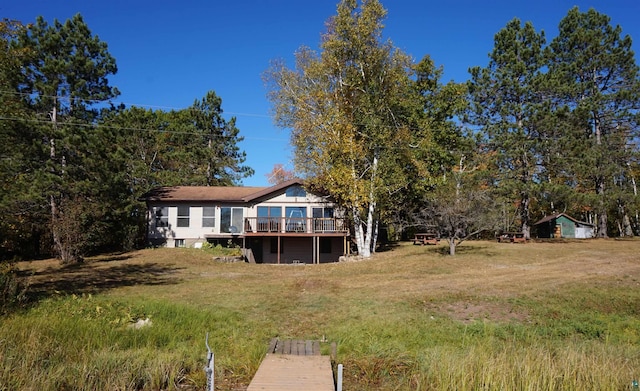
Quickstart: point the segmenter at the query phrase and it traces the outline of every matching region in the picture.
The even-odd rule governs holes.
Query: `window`
[[[306,191],[300,186],[291,186],[286,189],[285,193],[286,197],[305,197],[306,195]]]
[[[334,209],[332,208],[326,207],[328,208],[313,208],[313,217],[316,218],[333,218],[334,214]]]
[[[202,227],[215,227],[215,207],[203,207],[202,214]]]
[[[154,209],[155,227],[167,227],[169,226],[168,219],[168,208],[166,207],[155,207]]]
[[[238,208],[222,207],[220,210],[220,233],[239,233],[242,231],[243,217],[243,208]]]
[[[285,207],[286,227],[287,232],[304,232],[306,225],[306,207]]]
[[[185,239],[175,239],[174,242],[174,246],[177,247],[186,247],[185,243]]]
[[[280,223],[282,215],[282,208],[278,207],[258,206],[257,211],[258,215],[258,219],[257,223],[258,225],[257,230],[260,232],[275,232],[280,231]]]
[[[178,206],[177,226],[180,227],[189,227],[190,220],[189,216],[190,208],[189,206]]]

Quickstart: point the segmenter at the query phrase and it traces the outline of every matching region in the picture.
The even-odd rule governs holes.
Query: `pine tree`
[[[567,119],[564,123],[566,135],[572,139],[570,160],[577,187],[588,194],[590,207],[597,217],[598,237],[608,237],[610,212],[618,210],[625,214],[626,207],[624,199],[615,195],[621,184],[629,180],[628,167],[637,148],[632,142],[638,135],[638,103],[640,99],[640,83],[639,72],[631,46],[631,37],[622,35],[621,26],[611,26],[609,17],[592,9],[582,14],[575,6],[560,23],[558,36],[551,42],[549,53],[549,77],[552,82],[557,110],[567,112]]]
[[[22,79],[20,66],[30,51],[11,45],[25,28],[22,24],[16,21],[2,20],[0,24],[0,118],[0,175],[0,213],[1,217],[0,222],[0,256],[38,256],[40,251],[40,237],[44,234],[43,221],[47,221],[47,212],[40,207],[43,200],[40,195],[40,189],[33,183],[37,181],[36,173],[40,165],[37,157],[38,149],[34,148],[33,140],[38,138],[33,122],[28,121],[29,111],[24,99],[19,92],[18,87]]]
[[[195,101],[193,105],[185,111],[187,121],[193,125],[194,133],[192,143],[198,144],[202,147],[195,150],[199,152],[196,156],[193,163],[205,170],[197,175],[202,178],[201,183],[208,186],[227,186],[239,184],[243,178],[252,175],[254,171],[250,167],[242,165],[246,159],[246,153],[240,150],[237,144],[243,140],[236,125],[236,120],[234,116],[228,121],[223,118],[222,99],[210,90],[203,99]]]
[[[118,95],[118,91],[109,85],[108,76],[117,72],[115,60],[108,52],[106,43],[93,36],[81,16],[77,14],[63,24],[56,20],[50,27],[41,16],[14,41],[14,48],[28,52],[28,56],[22,64],[22,81],[18,90],[27,98],[32,120],[40,135],[35,140],[42,140],[40,157],[42,169],[38,169],[37,184],[47,197],[50,210],[50,226],[56,251],[62,262],[67,263],[81,260],[86,250],[85,236],[95,221],[92,215],[96,204],[92,197],[95,193],[92,188],[101,178],[89,169],[89,159],[101,154],[106,146],[94,134],[94,126],[100,115],[100,104]]]
[[[472,103],[468,118],[471,123],[477,126],[486,134],[488,142],[495,158],[498,171],[496,183],[502,196],[516,201],[521,231],[529,238],[531,223],[530,213],[531,203],[537,192],[539,155],[538,148],[540,129],[539,118],[543,102],[538,87],[543,65],[543,47],[545,40],[543,32],[538,33],[530,22],[523,24],[516,17],[496,34],[494,48],[490,55],[490,62],[486,68],[475,67],[470,69],[471,77],[469,84],[470,99]]]

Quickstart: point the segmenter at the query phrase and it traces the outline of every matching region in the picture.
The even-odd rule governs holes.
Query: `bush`
[[[215,244],[208,242],[203,243],[202,250],[217,256],[241,256],[242,254],[241,248],[230,241],[229,240],[228,247],[224,247],[220,244]]]
[[[13,263],[9,262],[0,262],[0,314],[4,315],[22,304],[26,301],[26,293],[27,287],[23,284],[20,281]]]

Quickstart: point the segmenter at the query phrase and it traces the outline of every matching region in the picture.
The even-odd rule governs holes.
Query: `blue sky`
[[[244,140],[239,146],[248,154],[246,163],[257,172],[242,182],[249,186],[268,186],[266,174],[279,162],[292,170],[288,130],[274,127],[270,114],[270,107],[261,75],[268,68],[270,60],[280,58],[291,61],[296,50],[303,45],[317,48],[326,19],[335,14],[337,0],[203,0],[195,1],[142,0],[109,0],[0,0],[0,17],[19,20],[29,24],[40,14],[50,23],[56,18],[62,22],[77,13],[81,13],[92,32],[108,44],[110,53],[116,58],[119,72],[109,80],[123,93],[117,100],[126,104],[159,109],[178,109],[187,107],[213,89],[222,99],[225,118],[235,117]],[[557,35],[557,25],[571,7],[578,6],[583,12],[592,7],[610,17],[613,25],[619,24],[634,40],[633,46],[637,60],[640,49],[640,1],[636,0],[464,0],[442,1],[408,0],[381,0],[388,12],[384,33],[398,47],[418,60],[427,54],[444,67],[444,80],[467,81],[469,67],[487,65],[495,34],[516,16],[523,21],[531,21],[537,30],[544,30],[548,41]]]

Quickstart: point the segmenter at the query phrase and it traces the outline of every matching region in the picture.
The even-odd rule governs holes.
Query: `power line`
[[[69,101],[73,99],[77,99],[84,102],[92,102],[106,105],[109,104],[117,105],[121,104],[129,107],[150,108],[181,111],[182,110],[195,109],[199,111],[203,111],[192,106],[182,107],[182,108],[167,106],[162,106],[142,104],[137,104],[122,102],[80,98],[73,98],[69,96],[58,96],[35,93],[38,97],[45,97],[58,100],[59,101]],[[232,116],[263,118],[273,118],[269,115],[260,113],[232,112],[229,112],[222,110],[222,114],[228,114]],[[0,93],[25,97],[30,97],[35,94],[23,92],[3,90],[0,90]],[[410,130],[417,131],[426,130],[410,126],[401,126]],[[398,125],[378,125],[387,128],[398,128]],[[431,132],[444,132],[444,129],[430,129]],[[355,125],[365,126],[367,124],[357,123]]]
[[[34,95],[41,97],[55,99],[59,101],[71,101],[73,98],[87,103],[105,104],[112,104],[116,106],[123,105],[126,107],[135,107],[155,109],[166,110],[174,110],[176,111],[190,109],[194,109],[194,106],[180,107],[164,106],[158,105],[142,104],[120,101],[102,100],[81,98],[68,96],[62,96],[48,95],[37,93],[32,93],[4,90],[0,90],[0,94],[14,95],[24,97],[31,97]],[[223,110],[221,114],[229,114],[233,116],[253,117],[264,118],[272,118],[269,115],[261,113],[228,112]]]
[[[64,125],[88,128],[97,128],[117,130],[137,131],[142,132],[151,132],[177,134],[191,135],[206,136],[207,134],[203,132],[187,131],[151,128],[144,128],[126,127],[103,124],[91,124],[72,122],[57,122],[57,125],[63,126]],[[52,122],[48,120],[30,119],[0,116],[0,120],[7,121],[45,124],[52,124]],[[280,142],[284,141],[288,141],[287,139],[262,137],[248,137],[240,135],[244,140],[276,141]],[[215,138],[236,138],[235,136],[221,135],[216,135]]]
[[[158,109],[181,110],[194,109],[203,111],[192,106],[182,108],[167,106],[162,106],[108,101],[92,99],[78,98],[73,98],[69,96],[58,96],[35,93],[35,95],[59,100],[60,101],[69,101],[72,99],[77,99],[84,102],[91,102],[105,104],[125,105],[130,107],[153,108]],[[154,131],[167,133],[184,134],[191,134],[200,135],[203,133],[195,132],[187,132],[173,131],[162,129],[147,129],[120,127],[110,127],[116,129],[139,131]],[[263,118],[271,118],[271,116],[260,113],[228,112],[222,110],[221,114],[228,114],[235,116]],[[414,131],[422,131],[427,130],[432,133],[441,133],[451,131],[450,129],[427,129],[404,125],[399,127]],[[33,94],[22,92],[6,90],[0,90],[0,94],[6,94],[25,97],[31,97]],[[75,123],[68,123],[66,124],[77,126],[98,127],[109,128],[110,126],[102,124],[98,125],[91,125]],[[283,139],[267,138],[251,138],[258,140],[283,141]],[[400,126],[394,125],[378,125],[387,128],[397,128]],[[21,120],[16,118],[0,117],[0,119],[9,120]],[[367,124],[357,123],[353,125],[365,125]],[[363,137],[370,137],[360,132]],[[461,123],[457,123],[459,128]],[[633,143],[629,146],[635,146]],[[33,120],[24,120],[27,121],[35,121]],[[41,121],[46,123],[47,121]]]

